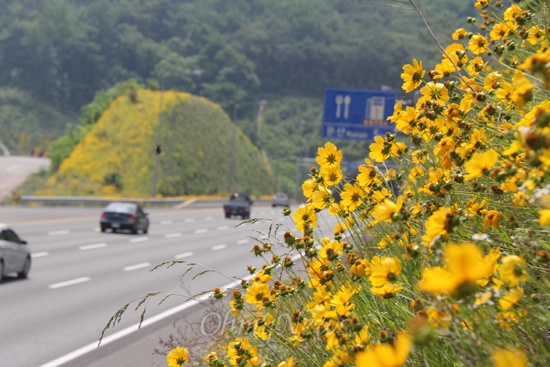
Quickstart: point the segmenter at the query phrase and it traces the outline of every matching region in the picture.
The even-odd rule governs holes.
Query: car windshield
[[[110,203],[105,209],[105,211],[112,212],[134,213],[136,210],[137,205],[132,203]]]

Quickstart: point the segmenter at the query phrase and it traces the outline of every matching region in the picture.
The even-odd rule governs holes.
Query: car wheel
[[[106,228],[102,226],[101,226],[100,230],[102,231],[100,232],[106,232]]]
[[[17,274],[20,279],[26,279],[30,270],[31,264],[31,260],[28,256],[23,266],[22,271]]]
[[[146,228],[143,230],[143,234],[148,234],[148,228]]]
[[[4,273],[4,265],[3,261],[0,261],[0,282],[2,282]]]
[[[225,214],[225,218],[230,218],[230,215],[229,214]]]

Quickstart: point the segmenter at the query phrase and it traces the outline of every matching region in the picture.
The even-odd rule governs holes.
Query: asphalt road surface
[[[289,218],[282,216],[280,208],[253,205],[252,218],[267,218],[257,223],[240,225],[241,219],[225,219],[221,208],[148,209],[151,225],[148,235],[117,233],[101,233],[98,226],[101,208],[25,207],[0,207],[0,221],[11,225],[19,235],[28,242],[33,254],[29,279],[23,280],[8,276],[0,286],[0,367],[107,366],[166,366],[164,357],[153,354],[160,336],[175,330],[177,320],[200,320],[210,305],[209,291],[217,287],[234,284],[247,275],[247,265],[261,266],[263,261],[255,258],[250,252],[253,246],[265,241],[269,226],[278,223],[283,224],[278,234],[281,238],[286,230],[296,232]],[[103,346],[96,347],[104,327],[117,310],[127,303],[131,303],[121,320],[116,326],[107,330]],[[144,326],[140,331],[137,327],[142,310],[134,311],[138,300],[148,293],[157,291],[164,293],[147,301]],[[177,260],[186,261],[185,263],[150,271],[156,265]],[[164,295],[171,292],[178,294],[158,305]],[[281,246],[278,250],[282,255],[286,249]]]
[[[47,168],[51,161],[47,158],[42,158],[19,156],[0,156],[0,201],[11,194],[11,192],[25,181],[29,174],[39,171],[42,168]]]

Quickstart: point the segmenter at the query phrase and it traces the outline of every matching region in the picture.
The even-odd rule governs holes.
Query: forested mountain
[[[384,86],[400,92],[402,65],[415,58],[434,63],[441,56],[418,15],[407,1],[384,0],[364,2],[345,0],[8,0],[0,2],[0,87],[30,95],[40,104],[65,113],[63,124],[70,118],[77,125],[83,108],[97,96],[116,85],[132,79],[151,89],[176,90],[207,98],[223,107],[255,145],[259,146],[280,179],[274,188],[289,191],[295,187],[297,157],[314,155],[316,146],[323,142],[319,135],[324,89],[328,87],[379,89]],[[449,0],[439,2],[415,0],[438,38],[448,40],[453,30],[464,25],[464,19],[474,11],[473,1]],[[21,154],[26,153],[15,134],[30,134],[34,141],[47,142],[21,118],[16,129],[0,105],[0,141]],[[341,146],[349,158],[361,157],[368,142],[343,142]],[[73,143],[65,144],[65,148],[74,146],[83,131],[71,129]],[[261,100],[268,100],[261,122],[257,117]],[[46,129],[60,125],[44,121]]]
[[[92,100],[95,93],[129,78],[160,80],[163,88],[173,88],[204,96],[227,107],[257,96],[297,96],[318,98],[326,86],[377,89],[383,84],[397,88],[402,64],[415,56],[425,59],[438,53],[418,17],[405,2],[385,1],[409,10],[396,9],[388,6],[355,4],[347,0],[158,0],[3,0],[0,6],[0,86],[24,89],[43,102],[76,112]],[[469,0],[448,0],[444,2],[425,2],[423,10],[440,37],[446,37],[473,7]]]

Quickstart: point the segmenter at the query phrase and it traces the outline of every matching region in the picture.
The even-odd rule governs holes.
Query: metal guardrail
[[[19,197],[19,204],[29,204],[36,203],[34,204],[53,205],[106,205],[111,202],[116,201],[128,201],[137,202],[146,205],[160,205],[175,206],[184,204],[185,200],[183,199],[163,199],[141,198],[106,198],[88,197],[54,196],[37,196],[23,195]]]
[[[188,206],[213,207],[217,207],[222,205],[229,199],[223,198],[194,198],[190,199],[176,198],[165,198],[161,199],[145,198],[105,198],[89,197],[67,196],[41,196],[23,195],[19,197],[19,204],[26,205],[33,204],[37,204],[55,206],[102,206],[114,201],[125,201],[138,202],[145,206],[172,206],[178,208],[183,208]],[[269,205],[272,201],[259,199],[254,201],[255,204],[264,205]]]

